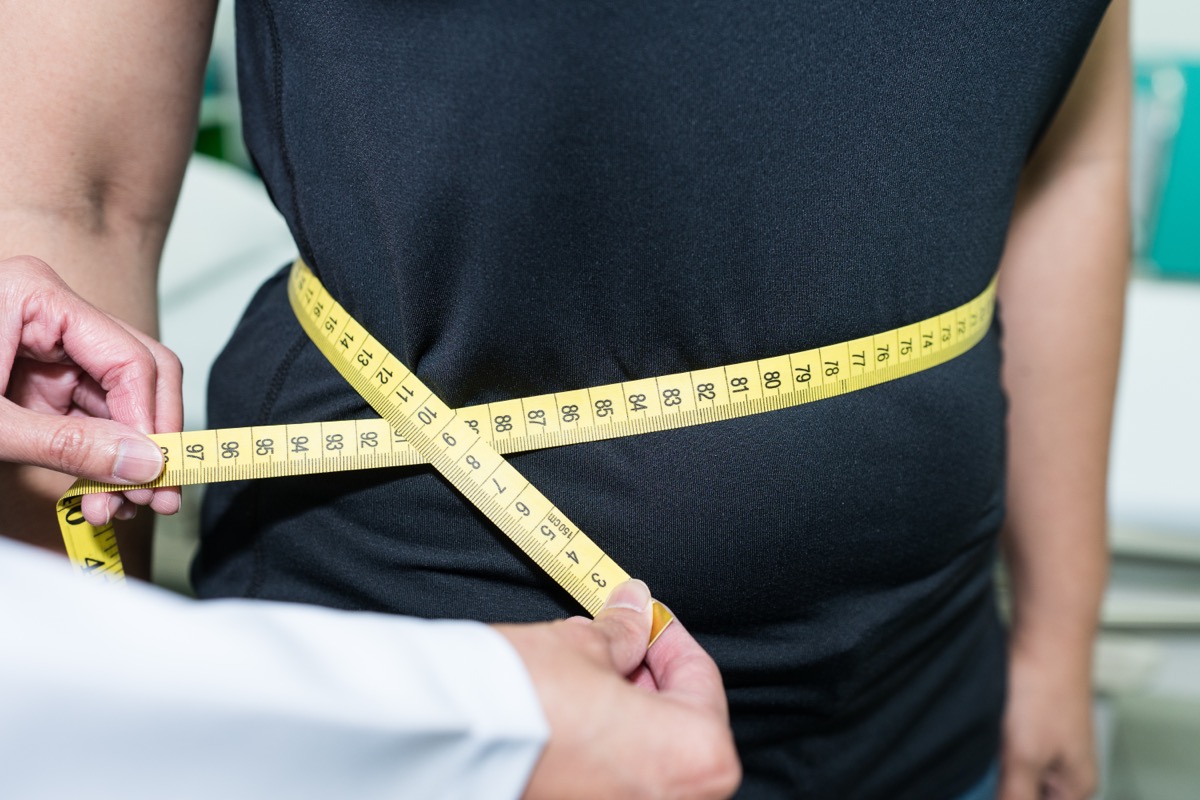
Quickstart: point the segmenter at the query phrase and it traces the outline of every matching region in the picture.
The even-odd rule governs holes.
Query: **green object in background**
[[[1174,65],[1183,80],[1183,99],[1179,125],[1167,161],[1168,167],[1148,255],[1153,267],[1161,276],[1200,279],[1200,63]]]
[[[221,79],[220,63],[210,60],[206,70],[204,88],[199,117],[199,125],[194,150],[199,153],[226,161],[234,161],[231,144],[239,134],[237,110],[237,99]]]
[[[228,160],[225,145],[225,137],[226,133],[223,127],[219,125],[201,126],[197,133],[195,152],[223,160]]]

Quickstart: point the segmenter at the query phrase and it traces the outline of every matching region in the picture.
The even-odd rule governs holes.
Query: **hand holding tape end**
[[[659,637],[674,620],[674,615],[663,603],[651,597],[649,589],[642,580],[632,579],[618,586],[608,597],[600,613],[604,614],[613,609],[627,609],[639,612],[646,612],[648,603],[650,616],[649,638],[646,645],[647,649],[656,643]]]
[[[32,465],[106,482],[112,491],[76,501],[78,519],[100,524],[133,516],[138,505],[148,505],[159,513],[173,513],[179,509],[179,489],[165,487],[152,490],[135,488],[154,479],[163,471],[163,456],[148,435],[161,430],[178,430],[182,423],[180,363],[172,353],[154,339],[96,308],[75,293],[46,263],[27,255],[0,259],[0,425],[0,461]]]
[[[729,797],[740,783],[741,769],[729,724],[728,709],[721,676],[713,660],[662,604],[652,600],[649,588],[640,580],[627,580],[615,588],[593,621],[580,616],[554,623],[497,626],[525,661],[552,733],[523,795],[528,800],[569,796],[585,798],[640,796],[716,799]],[[650,647],[651,627],[656,627],[657,642]],[[591,724],[581,731],[577,722],[586,718]]]

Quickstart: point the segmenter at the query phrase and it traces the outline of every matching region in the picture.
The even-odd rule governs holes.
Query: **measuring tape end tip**
[[[648,646],[652,646],[666,628],[674,621],[674,617],[672,613],[667,607],[657,600],[652,600],[652,622],[650,636]]]

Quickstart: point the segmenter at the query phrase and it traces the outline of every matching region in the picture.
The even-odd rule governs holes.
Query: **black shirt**
[[[238,9],[241,92],[248,146],[304,256],[344,306],[453,407],[781,355],[897,327],[954,307],[979,293],[999,265],[1019,174],[1084,54],[1106,2],[695,2],[429,2],[241,0]],[[998,326],[970,353],[925,374],[813,405],[694,428],[512,456],[513,463],[621,564],[671,606],[718,661],[727,684],[749,797],[949,798],[977,780],[997,753],[1006,657],[989,581],[1004,504],[1004,418]],[[244,595],[436,617],[534,621],[580,610],[428,467],[211,486],[195,580],[202,596]],[[213,427],[373,415],[298,329],[278,277],[263,288],[213,372],[209,409]]]

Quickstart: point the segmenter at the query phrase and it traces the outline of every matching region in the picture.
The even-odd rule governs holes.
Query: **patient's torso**
[[[977,295],[998,267],[1019,172],[1076,68],[1105,4],[1096,0],[1061,3],[640,2],[314,3],[244,0],[239,4],[240,72],[249,147],[304,256],[343,305],[454,407],[769,357],[887,330],[944,311]],[[989,589],[994,540],[1003,515],[1004,421],[998,326],[970,353],[925,374],[813,405],[693,428],[517,455],[511,461],[625,568],[648,582],[721,663],[747,768],[746,797],[927,797],[971,783],[995,754],[1004,656]],[[211,487],[196,578],[201,594],[264,597],[490,621],[552,618],[580,610],[428,467]],[[263,289],[213,373],[212,426],[340,418],[371,413],[294,324],[278,277]]]

